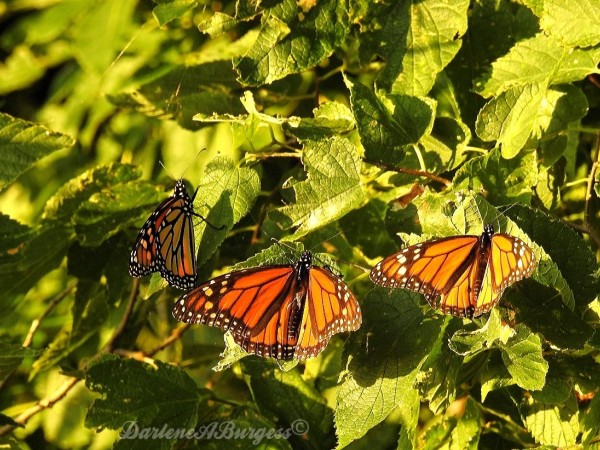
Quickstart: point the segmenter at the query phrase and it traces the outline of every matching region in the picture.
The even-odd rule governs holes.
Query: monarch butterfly
[[[193,203],[197,190],[191,198],[187,192],[184,182],[180,179],[176,182],[173,195],[162,202],[158,206],[142,227],[139,233],[131,252],[129,270],[130,275],[134,277],[141,277],[157,271],[165,278],[170,285],[184,290],[191,289],[195,285],[196,269],[195,248],[192,215],[203,217],[195,213],[193,209]]]
[[[382,260],[371,271],[370,278],[376,284],[388,287],[406,288],[424,294],[432,308],[440,307],[443,313],[457,316],[476,317],[489,311],[499,300],[506,287],[530,275],[538,265],[532,250],[520,239],[504,233],[494,233],[492,225],[485,225],[482,236],[466,235],[449,237],[430,241],[410,246]]]
[[[362,315],[356,298],[345,283],[328,269],[312,266],[312,254],[306,250],[295,265],[275,265],[239,270],[218,277],[193,289],[178,300],[173,310],[173,317],[182,322],[215,326],[232,333],[235,342],[247,352],[280,360],[305,359],[318,355],[324,348],[333,334],[345,331],[356,331],[361,325]]]

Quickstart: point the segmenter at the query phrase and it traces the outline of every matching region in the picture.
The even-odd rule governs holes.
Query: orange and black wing
[[[361,312],[356,298],[342,280],[326,269],[312,266],[312,256],[307,250],[296,265],[272,266],[242,270],[223,275],[197,287],[180,298],[173,309],[173,317],[182,322],[216,326],[231,333],[235,341],[246,351],[261,356],[284,360],[305,359],[315,356],[326,346],[330,337],[335,333],[357,329],[361,323]]]
[[[292,329],[298,310],[303,300],[303,294],[295,266],[288,265],[253,268],[234,272],[220,276],[195,288],[181,297],[173,308],[173,316],[179,321],[195,324],[205,324],[218,327],[225,331],[231,332],[235,340],[245,351],[262,356],[280,359],[292,359],[297,343],[297,335]]]
[[[181,179],[176,184],[174,194],[162,202],[148,219],[140,231],[131,252],[129,270],[130,275],[136,277],[144,276],[156,271],[160,272],[170,285],[182,289],[190,289],[195,285],[196,269],[195,251],[192,216],[193,212],[193,201],[189,196]]]
[[[478,256],[479,248],[479,236],[466,235],[445,238],[426,242],[410,246],[383,260],[374,267],[370,275],[373,282],[383,286],[397,288],[406,288],[424,294],[431,306],[435,308],[439,307],[444,313],[460,316],[471,316],[474,309],[475,293],[480,265]]]
[[[475,309],[474,316],[478,316],[487,312],[498,302],[504,290],[509,286],[518,281],[531,275],[537,266],[537,261],[531,248],[518,238],[504,233],[493,234],[487,261],[487,267],[483,277]]]
[[[307,298],[302,317],[295,357],[302,360],[316,356],[326,347],[332,335],[346,331],[355,331],[360,327],[362,320],[362,314],[357,299],[342,280],[327,269],[319,267],[310,268]]]

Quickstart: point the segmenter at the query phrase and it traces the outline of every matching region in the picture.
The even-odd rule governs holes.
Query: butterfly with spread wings
[[[332,335],[340,332],[357,330],[361,326],[362,316],[357,299],[342,280],[326,268],[313,266],[311,252],[305,251],[295,265],[275,265],[239,270],[217,277],[195,288],[181,297],[174,306],[173,315],[179,321],[194,324],[205,324],[218,327],[231,333],[235,341],[247,352],[280,360],[305,359],[317,356],[326,346]]]
[[[141,277],[154,272],[160,272],[170,285],[183,290],[194,288],[196,276],[196,262],[194,234],[192,216],[196,215],[206,221],[203,217],[194,212],[193,203],[197,190],[191,198],[185,187],[183,180],[177,180],[173,195],[161,202],[142,227],[139,233],[131,252],[129,270],[130,275],[134,277]]]
[[[373,268],[370,274],[371,281],[379,285],[395,288],[406,288],[424,294],[431,307],[441,309],[442,313],[471,318],[486,313],[497,304],[503,292],[507,287],[520,280],[531,275],[538,265],[532,249],[519,239],[504,233],[494,233],[492,225],[485,225],[482,236],[466,235],[456,236],[434,240],[410,246],[384,259]]]

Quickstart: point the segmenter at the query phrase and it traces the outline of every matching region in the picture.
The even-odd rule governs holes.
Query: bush
[[[600,3],[589,0],[500,1],[428,0],[409,2],[351,0],[185,1],[83,0],[75,2],[10,2],[1,4],[0,127],[0,275],[2,332],[0,336],[1,442],[8,446],[68,448],[272,447],[277,448],[492,448],[589,446],[600,441],[599,357],[598,194]],[[195,219],[199,283],[236,268],[296,260],[303,249],[315,251],[316,263],[340,274],[360,301],[364,323],[358,332],[337,334],[317,358],[282,363],[244,353],[227,334],[214,327],[178,324],[169,311],[183,292],[169,287],[158,274],[135,280],[128,275],[129,254],[140,227],[181,176],[196,189],[195,210],[222,230]],[[472,320],[446,316],[430,307],[419,293],[374,287],[366,273],[381,259],[405,245],[436,237],[480,233],[488,223],[527,242],[540,263],[533,276],[510,287],[490,314]]]

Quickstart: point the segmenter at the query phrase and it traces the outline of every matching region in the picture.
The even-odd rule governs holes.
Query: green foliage
[[[600,443],[600,274],[599,265],[600,4],[596,1],[540,0],[302,1],[82,0],[45,2],[20,1],[0,3],[0,96],[0,443],[9,448],[268,448],[440,448],[591,447]],[[170,317],[172,305],[183,293],[169,288],[158,274],[132,282],[128,269],[131,247],[143,222],[169,194],[180,176],[194,197],[194,226],[199,283],[230,270],[296,261],[303,249],[313,250],[314,263],[342,276],[361,304],[364,325],[356,333],[336,335],[318,358],[280,363],[246,354],[229,335],[209,326],[183,327]],[[532,248],[539,265],[531,277],[509,288],[490,314],[471,320],[449,317],[431,309],[420,293],[374,287],[364,272],[402,246],[458,234],[481,234],[485,223],[521,239]]]

